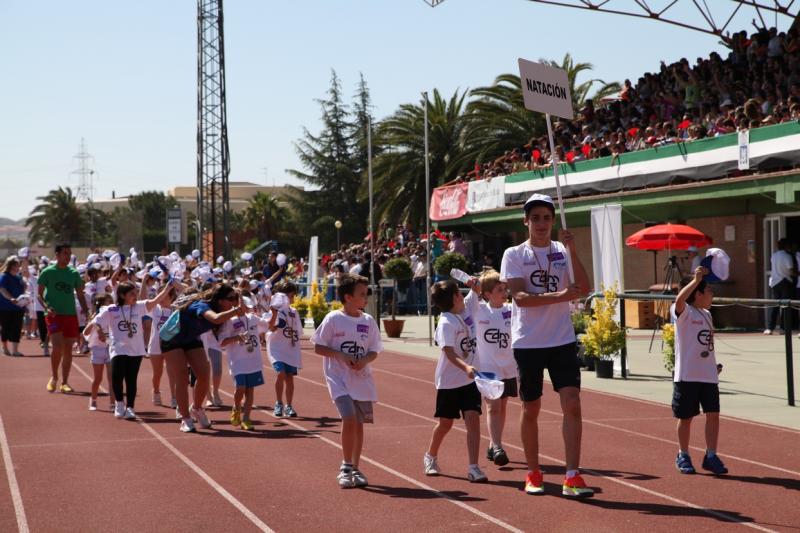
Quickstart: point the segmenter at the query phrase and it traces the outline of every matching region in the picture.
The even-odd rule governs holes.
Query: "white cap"
[[[551,197],[547,195],[536,193],[532,194],[524,204],[523,211],[527,212],[530,207],[535,203],[543,203],[548,204],[555,209],[553,201]]]
[[[282,254],[278,254],[276,258],[276,262],[278,266],[283,266],[287,263],[287,258],[285,254],[281,253]]]
[[[232,271],[233,269],[233,265],[231,261],[225,261],[222,267],[225,272],[228,273]]]
[[[180,256],[177,252],[174,251],[170,253],[169,256],[172,260],[173,261],[180,261],[181,257]]]
[[[87,267],[86,264],[80,264],[77,266],[77,270],[79,274],[83,275],[86,271]]]
[[[241,300],[245,307],[250,308],[254,308],[255,306],[253,301],[250,297],[244,296],[242,296]]]
[[[95,253],[93,253],[88,255],[86,260],[87,264],[93,263],[97,261],[99,257],[99,255]]]
[[[249,252],[243,252],[240,257],[244,261],[251,261],[253,257],[253,255]]]
[[[18,255],[21,258],[27,258],[29,255],[29,249],[28,247],[24,247],[20,249],[19,248]]]
[[[730,258],[722,249],[716,248],[709,248],[706,253],[706,256],[700,264],[710,270],[710,274],[705,277],[708,281],[723,281],[727,280],[729,276]]]
[[[240,269],[240,273],[244,276],[250,276],[248,275],[252,274],[252,269],[251,267],[248,267]]]
[[[217,257],[216,262],[217,264],[221,264],[225,261],[224,256],[221,255]]]
[[[199,249],[194,249],[191,253],[192,258],[197,259],[199,259],[201,254]]]
[[[102,270],[102,265],[99,263],[93,263],[89,265],[89,269],[92,270]]]

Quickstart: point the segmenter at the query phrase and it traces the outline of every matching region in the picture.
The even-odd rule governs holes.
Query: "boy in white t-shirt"
[[[250,417],[254,399],[254,388],[264,384],[259,334],[268,328],[268,321],[248,311],[244,316],[233,317],[222,326],[218,334],[220,345],[225,351],[228,358],[230,373],[233,377],[235,386],[234,403],[230,417],[231,424],[247,431],[253,431],[254,427]]]
[[[713,291],[703,278],[710,271],[701,266],[695,270],[693,278],[686,278],[681,283],[682,288],[676,298],[672,311],[672,320],[675,325],[675,362],[672,407],[674,416],[678,419],[677,430],[679,445],[679,451],[675,461],[677,469],[684,474],[694,474],[695,470],[688,454],[692,419],[699,414],[701,405],[706,417],[705,435],[707,448],[702,467],[718,475],[728,473],[727,469],[716,453],[718,439],[720,405],[719,400],[718,375],[722,367],[716,363],[714,351],[714,330],[710,309],[713,298]]]
[[[292,405],[294,393],[294,377],[302,367],[300,343],[300,335],[302,331],[302,324],[298,313],[291,306],[298,291],[297,287],[293,282],[283,281],[277,284],[269,306],[270,311],[269,330],[267,337],[267,352],[270,363],[277,374],[275,385],[276,399],[274,410],[274,416],[298,417]],[[286,404],[283,403],[285,388]]]
[[[475,325],[472,317],[466,310],[463,296],[454,280],[436,282],[431,290],[431,301],[442,311],[435,334],[435,340],[441,351],[435,373],[435,385],[437,390],[435,418],[439,419],[433,431],[429,447],[423,458],[424,474],[430,476],[439,474],[438,451],[446,435],[452,427],[454,420],[463,416],[467,433],[468,467],[467,477],[470,482],[488,482],[487,478],[478,465],[480,438],[481,395],[474,381],[476,370],[476,353]]]
[[[593,490],[587,486],[579,470],[582,430],[580,390],[580,366],[577,355],[577,343],[570,316],[570,302],[588,294],[589,290],[588,276],[578,257],[574,235],[562,228],[559,232],[559,241],[552,241],[551,236],[556,219],[555,207],[550,196],[536,193],[525,202],[523,222],[528,229],[528,240],[505,250],[501,265],[501,279],[507,282],[512,296],[512,346],[519,373],[519,391],[523,406],[520,428],[528,469],[525,484],[525,493],[539,496],[546,492],[539,463],[539,442],[538,419],[541,408],[544,370],[547,369],[553,388],[559,395],[563,418],[562,434],[565,450],[566,475],[562,484],[562,495],[581,498],[593,496]],[[570,260],[574,271],[574,283],[569,278]]]
[[[509,461],[507,454],[502,446],[502,436],[505,423],[508,397],[518,397],[517,376],[517,366],[511,345],[511,324],[512,308],[508,302],[507,285],[500,280],[500,274],[492,268],[481,274],[480,278],[469,283],[472,289],[465,299],[466,310],[476,323],[477,357],[477,366],[480,371],[494,373],[496,379],[503,381],[504,389],[502,396],[494,400],[486,399],[487,411],[487,427],[491,438],[486,458],[498,466],[505,466]]]
[[[315,352],[324,358],[323,369],[330,394],[342,419],[341,439],[343,459],[337,478],[340,488],[365,487],[368,483],[366,477],[358,468],[364,439],[363,423],[373,423],[373,403],[378,399],[370,366],[384,348],[377,324],[373,318],[361,310],[366,307],[369,281],[366,277],[343,274],[336,292],[343,305],[343,309],[329,313],[310,339],[315,346]]]

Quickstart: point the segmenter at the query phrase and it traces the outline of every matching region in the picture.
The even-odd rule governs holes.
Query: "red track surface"
[[[215,428],[192,435],[180,434],[171,409],[150,405],[150,364],[142,364],[137,405],[138,421],[114,420],[103,395],[98,412],[87,412],[90,364],[86,357],[76,357],[71,380],[76,394],[45,393],[49,362],[45,357],[0,358],[0,414],[14,475],[0,461],[0,531],[15,531],[25,522],[31,531],[186,531],[209,530],[343,531],[458,530],[471,526],[494,530],[599,531],[715,531],[722,528],[800,531],[800,432],[725,418],[722,423],[720,452],[732,473],[719,478],[708,475],[682,476],[674,469],[674,424],[667,406],[586,390],[582,393],[584,425],[582,464],[586,481],[598,491],[592,500],[574,501],[560,496],[563,451],[557,395],[546,389],[540,424],[541,454],[548,496],[528,497],[521,491],[525,470],[518,430],[519,402],[511,403],[504,443],[513,462],[501,470],[481,459],[491,483],[477,486],[466,482],[466,441],[460,426],[447,437],[439,456],[444,475],[432,479],[422,475],[421,464],[433,424],[433,361],[389,352],[383,353],[374,366],[381,401],[376,407],[376,425],[367,427],[362,469],[371,481],[367,489],[340,490],[334,480],[340,463],[339,421],[324,384],[319,357],[305,349],[305,367],[296,383],[295,406],[301,417],[291,420],[272,418],[270,406],[274,401],[271,370],[264,370],[269,384],[256,390],[256,430],[253,434],[230,428],[227,408],[210,411]],[[702,456],[702,420],[698,419],[692,439],[697,467]],[[231,379],[223,376],[223,399],[230,405]],[[20,505],[14,506],[12,484],[17,482]],[[33,342],[22,345],[24,353],[38,353]]]

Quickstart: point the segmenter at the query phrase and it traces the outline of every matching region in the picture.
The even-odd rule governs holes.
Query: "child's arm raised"
[[[704,275],[708,272],[706,268],[699,265],[695,270],[693,280],[682,289],[681,290],[676,297],[675,304],[675,315],[678,316],[685,310],[686,301],[702,280]]]
[[[475,368],[466,363],[464,359],[457,354],[452,346],[444,346],[443,351],[449,362],[463,371],[471,378],[475,378]]]

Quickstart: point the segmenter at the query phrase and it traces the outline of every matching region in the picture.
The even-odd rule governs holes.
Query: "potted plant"
[[[298,312],[298,316],[303,324],[308,313],[309,307],[309,300],[303,297],[297,296],[294,300],[292,307]]]
[[[578,356],[583,366],[588,370],[595,370],[595,358],[586,356],[586,349],[583,343],[583,338],[589,318],[588,314],[587,314],[581,310],[575,310],[571,315],[571,319],[576,336],[578,351]]]
[[[585,347],[587,355],[596,358],[596,374],[598,378],[613,378],[613,356],[619,352],[624,346],[626,341],[626,330],[614,319],[614,315],[617,303],[616,286],[603,290],[604,298],[594,300],[594,314],[589,320],[585,333],[582,338],[582,342]]]
[[[663,352],[663,361],[665,369],[674,374],[675,356],[675,330],[674,325],[670,323],[667,323],[662,326]]]
[[[402,333],[405,320],[396,320],[398,292],[398,286],[400,282],[406,282],[412,279],[413,275],[410,262],[403,258],[395,258],[390,260],[385,264],[383,272],[384,277],[395,280],[395,284],[392,297],[392,302],[391,306],[392,318],[383,320],[385,330],[388,337],[393,338],[398,338]]]
[[[469,271],[469,263],[465,257],[461,254],[456,252],[448,252],[438,257],[434,263],[434,272],[438,275],[439,279],[449,279],[450,271],[454,268],[467,272]]]
[[[341,302],[335,301],[328,303],[325,298],[325,292],[321,290],[316,280],[311,284],[311,295],[308,299],[308,310],[313,320],[315,329],[319,327],[327,314],[334,310],[340,309],[342,306]]]

